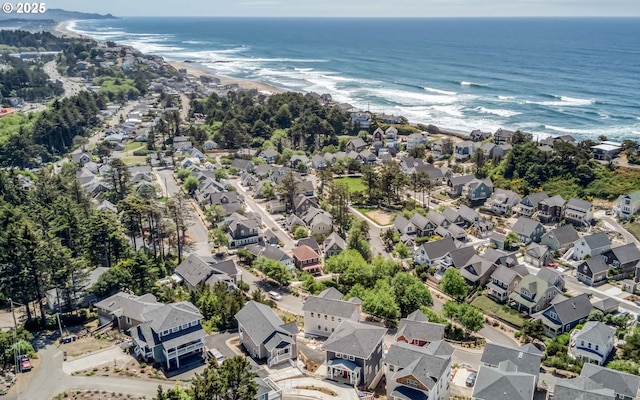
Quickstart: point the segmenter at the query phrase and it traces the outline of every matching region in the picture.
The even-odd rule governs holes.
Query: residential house
[[[611,248],[611,240],[606,232],[599,232],[587,235],[579,239],[574,242],[574,250],[572,256],[573,260],[582,260],[588,257],[594,257],[602,254]]]
[[[537,376],[527,373],[521,372],[516,364],[510,361],[503,361],[496,367],[489,367],[485,365],[480,365],[471,397],[472,400],[533,400],[536,393]]]
[[[454,198],[461,196],[466,185],[470,182],[476,179],[474,175],[463,175],[449,178],[448,182],[449,190],[449,195]]]
[[[525,251],[524,256],[524,261],[536,267],[540,268],[544,266],[549,264],[553,259],[548,247],[545,245],[535,243],[531,243]]]
[[[305,213],[311,208],[313,207],[317,208],[319,204],[318,199],[313,196],[306,196],[301,193],[297,193],[294,198],[293,205],[293,210],[296,215],[301,216]]]
[[[382,368],[383,344],[387,329],[385,328],[344,319],[321,347],[325,351],[327,370],[327,378],[355,386],[363,386],[367,388],[371,385]]]
[[[121,330],[125,331],[144,322],[143,314],[148,311],[162,307],[164,305],[158,302],[153,294],[147,294],[139,296],[123,292],[120,292],[99,302],[95,303],[100,326],[113,322]]]
[[[450,252],[456,249],[456,245],[454,239],[449,237],[438,240],[424,243],[415,251],[414,260],[417,263],[422,265],[433,266],[438,264],[442,258]]]
[[[231,167],[233,167],[237,169],[241,172],[253,173],[255,169],[255,168],[254,164],[250,161],[245,159],[240,158],[236,158],[232,160]]]
[[[286,219],[285,222],[285,226],[288,232],[289,232],[293,233],[297,227],[306,227],[306,224],[301,218],[294,214],[290,214]]]
[[[309,227],[309,231],[310,235],[314,236],[327,235],[333,230],[333,220],[331,214],[323,211],[315,215],[312,220],[308,223]],[[303,215],[303,220],[305,219]]]
[[[597,383],[605,388],[610,389],[614,391],[616,400],[633,400],[638,398],[638,392],[640,385],[640,377],[589,363],[585,363],[579,377],[588,378]]]
[[[417,230],[416,227],[412,222],[401,215],[397,215],[394,221],[394,229],[402,235],[415,235]]]
[[[205,344],[204,339],[206,334],[201,324],[203,317],[195,306],[189,302],[184,301],[165,305],[148,311],[142,314],[144,322],[131,329],[131,336],[135,355],[144,359],[148,362],[157,362],[165,366],[167,370],[179,368],[196,355],[201,359],[204,355]]]
[[[301,239],[296,243],[296,246],[300,246],[305,245],[309,247],[315,251],[319,254],[321,250],[320,247],[319,243],[317,241],[314,237],[309,237]]]
[[[391,148],[400,148],[400,142],[398,139],[398,131],[395,127],[391,126],[385,130],[385,143],[386,147]]]
[[[308,157],[306,155],[302,154],[294,154],[291,158],[289,162],[289,164],[290,168],[295,169],[302,168],[306,168],[310,165],[310,161]]]
[[[494,133],[493,137],[494,139],[494,143],[498,145],[505,144],[511,144],[514,132],[500,128]]]
[[[613,349],[616,331],[616,328],[607,325],[598,321],[587,321],[581,329],[576,329],[571,332],[571,337],[568,350],[568,355],[573,358],[582,360],[599,365],[604,365]]]
[[[264,235],[264,239],[265,245],[274,246],[278,246],[280,242],[280,241],[276,233],[270,228],[265,230]]]
[[[488,294],[500,302],[506,302],[508,299],[510,294],[513,292],[524,276],[528,276],[528,271],[524,268],[517,269],[515,268],[509,268],[503,265],[498,265],[491,275],[489,284],[487,284]]]
[[[480,130],[473,130],[470,134],[470,140],[474,142],[481,142],[486,140],[492,137],[492,134],[489,132],[483,132]]]
[[[552,394],[553,400],[616,400],[615,393],[613,389],[608,389],[588,378],[578,376],[578,377],[570,379],[557,379]]]
[[[475,210],[463,204],[459,206],[458,213],[463,221],[461,227],[466,228],[473,227],[473,226],[477,227],[482,219],[479,213]]]
[[[602,257],[595,256],[580,263],[577,267],[577,280],[589,286],[596,286],[608,282],[608,276],[609,266],[604,261]]]
[[[327,168],[328,164],[326,158],[320,155],[317,154],[312,157],[311,164],[312,168],[317,169],[322,169]]]
[[[419,133],[414,133],[407,136],[406,146],[406,150],[409,151],[419,146],[423,146],[426,144],[428,137],[428,133],[424,132],[417,132]]]
[[[451,224],[446,229],[443,225],[436,228],[435,233],[441,237],[451,237],[461,242],[466,242],[467,238],[467,234],[464,229],[455,224]]]
[[[366,145],[365,141],[361,138],[354,138],[356,139],[351,139],[347,144],[345,148],[346,151],[349,152],[353,151],[357,153],[358,153],[365,149]]]
[[[234,249],[248,245],[258,243],[260,240],[260,236],[257,222],[252,219],[245,219],[243,220],[234,220],[229,226],[229,248]]]
[[[497,188],[485,204],[485,206],[495,213],[499,215],[510,215],[512,208],[519,204],[521,200],[520,196],[516,193],[508,190]]]
[[[210,140],[208,140],[204,142],[203,147],[205,151],[210,151],[218,149],[219,145],[215,142]]]
[[[527,344],[517,347],[512,347],[494,343],[487,343],[483,351],[480,361],[483,366],[494,368],[498,368],[501,363],[505,362],[509,362],[513,364],[519,372],[534,376],[537,384],[543,353],[532,344]]]
[[[578,296],[555,301],[545,310],[533,316],[536,319],[540,319],[545,327],[545,334],[550,337],[555,337],[555,336],[569,331],[579,324],[584,322],[593,308],[586,293]]]
[[[72,159],[73,162],[81,167],[90,162],[92,162],[92,158],[90,154],[86,153],[82,152],[84,153],[74,153],[71,155]]]
[[[238,323],[238,330],[240,342],[251,356],[256,359],[266,359],[269,367],[297,358],[297,338],[298,328],[295,322],[285,324],[269,306],[250,300],[235,316]]]
[[[225,192],[211,193],[208,197],[208,202],[210,206],[218,206],[222,208],[228,215],[238,211],[243,210],[243,205],[240,198],[238,196],[237,192],[233,191],[223,191]]]
[[[558,222],[563,218],[565,208],[566,204],[565,200],[559,195],[540,200],[538,204],[538,217],[543,223]]]
[[[464,185],[462,195],[468,198],[472,202],[483,201],[487,199],[492,195],[493,191],[493,184],[490,178],[482,179],[474,179]]]
[[[447,220],[448,224],[454,225],[454,224],[459,227],[463,227],[467,224],[465,220],[458,210],[453,209],[449,207],[446,207],[442,212],[442,216]]]
[[[633,192],[629,194],[619,196],[613,209],[619,219],[623,220],[627,220],[633,215],[637,214],[640,209],[640,190]]]
[[[540,268],[537,273],[536,276],[561,291],[564,291],[565,287],[565,281],[563,272],[556,269],[550,268]]]
[[[556,295],[561,294],[561,290],[541,278],[533,275],[524,276],[513,292],[509,296],[509,301],[511,306],[519,311],[525,311],[528,315],[545,309]]]
[[[323,244],[325,261],[332,256],[336,255],[340,253],[347,248],[346,245],[346,241],[336,232],[332,232],[325,240]]]
[[[236,151],[235,156],[236,158],[240,158],[244,159],[249,160],[257,156],[257,152],[259,152],[255,149],[247,148],[241,148]]]
[[[481,145],[480,150],[484,153],[485,158],[493,160],[498,160],[504,157],[504,151],[503,147],[491,142],[488,142]]]
[[[320,257],[317,252],[316,252],[308,246],[304,245],[296,247],[292,250],[293,260],[294,258],[294,263],[298,269],[308,272],[312,274],[317,274],[322,273],[322,266],[319,261]]]
[[[370,151],[365,149],[359,153],[365,165],[374,165],[377,163],[378,159],[376,155]]]
[[[438,224],[434,222],[430,219],[416,212],[412,216],[410,219],[410,223],[415,227],[415,231],[418,237],[427,237],[432,236]],[[399,218],[400,216],[396,217]],[[395,227],[395,221],[394,224]],[[409,228],[406,229],[409,230]]]
[[[235,264],[235,261],[231,259],[220,262],[209,256],[202,256],[192,253],[176,267],[175,274],[187,289],[196,289],[201,283],[214,284],[217,282],[224,282],[231,286],[235,286],[240,278],[241,273]]]
[[[604,141],[597,145],[591,147],[594,159],[601,160],[610,161],[617,157],[622,151],[622,147],[620,143]]]
[[[257,391],[255,399],[258,400],[282,400],[282,390],[278,384],[273,381],[270,377],[261,378],[256,376],[253,381],[257,383]]]
[[[617,313],[619,308],[620,302],[614,298],[610,297],[604,297],[602,298],[592,298],[592,304],[595,308],[601,311],[605,314],[613,314]]]
[[[588,201],[575,198],[571,198],[567,203],[564,212],[564,217],[567,222],[579,226],[591,226],[594,218],[594,207],[592,203]]]
[[[504,250],[505,248],[505,244],[506,234],[502,234],[498,232],[494,231],[489,234],[489,243],[494,246],[498,249],[500,250]]]
[[[473,153],[476,147],[476,143],[472,141],[466,140],[468,141],[464,141],[456,143],[454,147],[454,153],[456,161],[463,162],[469,159]]]
[[[274,246],[266,246],[263,251],[261,251],[260,255],[269,259],[282,263],[289,271],[293,273],[295,268],[294,260],[290,256],[280,249]]]
[[[547,192],[537,192],[528,195],[522,199],[518,205],[514,207],[514,211],[517,215],[521,216],[532,217],[535,212],[537,212],[539,202],[543,200],[548,198]]]
[[[609,267],[612,279],[624,279],[628,278],[633,274],[637,273],[637,268],[640,267],[640,251],[635,243],[628,243],[623,245],[617,246],[612,248],[601,255],[604,261]]]
[[[278,156],[279,155],[277,151],[273,149],[266,149],[261,151],[258,155],[258,157],[262,158],[267,164],[271,164],[275,163]]]
[[[305,335],[324,337],[329,337],[339,326],[343,320],[348,320],[354,322],[358,322],[361,315],[362,301],[356,297],[347,300],[343,300],[344,295],[335,288],[328,288],[317,295],[307,297],[303,306],[304,322],[304,327]]]
[[[384,140],[384,131],[379,127],[377,128],[376,128],[372,135],[373,141],[376,142],[383,142]]]
[[[384,357],[386,379],[387,399],[394,400],[425,400],[429,399],[438,400],[445,400],[449,399],[451,364],[453,349],[445,341],[438,341],[424,347],[415,346],[402,342],[396,342],[390,345]]]
[[[574,242],[579,239],[579,235],[572,224],[566,224],[545,233],[542,237],[540,243],[547,246],[552,251],[558,251],[563,253],[573,246]]]
[[[516,222],[512,227],[512,231],[519,235],[520,239],[522,243],[527,244],[533,242],[539,243],[545,231],[544,226],[540,222],[530,219],[526,217],[519,217]]]
[[[360,129],[368,129],[371,125],[371,116],[369,113],[365,112],[352,112],[350,115],[351,120],[354,126]]]
[[[421,347],[430,345],[431,343],[444,340],[444,333],[445,325],[429,322],[427,317],[420,310],[416,310],[406,317],[401,319],[398,329],[393,339],[397,342],[402,342]]]

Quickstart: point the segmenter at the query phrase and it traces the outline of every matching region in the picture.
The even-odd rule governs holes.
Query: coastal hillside
[[[0,22],[6,23],[6,21],[42,20],[50,20],[56,22],[68,20],[109,19],[113,19],[117,18],[111,14],[83,13],[84,12],[70,11],[61,9],[51,8],[52,9],[47,9],[45,13],[39,14],[34,13],[28,14],[18,14],[14,13],[4,14],[0,14]]]

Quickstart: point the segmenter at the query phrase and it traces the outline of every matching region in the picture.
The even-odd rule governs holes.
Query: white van
[[[282,299],[282,295],[277,292],[273,291],[269,291],[268,294],[271,299],[278,301]]]

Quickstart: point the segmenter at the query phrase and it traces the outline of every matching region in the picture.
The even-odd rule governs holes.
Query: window
[[[314,313],[312,311],[310,314],[310,317],[314,318],[312,317],[314,317]]]
[[[321,330],[322,329],[320,324],[319,326],[318,324],[318,330]]]
[[[550,311],[549,315],[550,317],[551,318],[555,320],[557,319],[557,315],[554,311]]]
[[[325,321],[326,320],[328,319],[328,315],[325,314],[324,317]]]
[[[335,358],[342,358],[342,354],[340,353],[335,353]]]
[[[593,344],[589,342],[588,344],[588,348],[591,349],[592,345]]]
[[[338,318],[338,322],[341,322],[343,320],[340,318]]]
[[[406,385],[414,387],[417,387],[419,382],[413,379],[407,378],[406,381]]]
[[[333,315],[331,318],[331,321],[335,321],[335,317]]]
[[[394,366],[393,365],[389,365],[389,371],[393,372],[394,370]]]
[[[335,328],[332,328],[331,330],[332,334],[335,330]]]
[[[184,324],[179,328],[182,330],[187,329],[189,326],[189,324]]]
[[[355,361],[355,357],[350,355],[347,357],[349,361]]]
[[[328,329],[326,325],[324,328],[325,332],[329,330]]]
[[[172,329],[171,327],[171,332],[174,333],[176,332],[181,328],[177,327],[173,327]]]
[[[599,351],[599,345],[595,345],[595,350],[598,351]]]
[[[196,326],[200,323],[199,322],[197,319],[196,321],[192,321],[190,324],[190,326]]]
[[[131,319],[130,317],[126,317],[125,319],[127,324],[131,324]]]

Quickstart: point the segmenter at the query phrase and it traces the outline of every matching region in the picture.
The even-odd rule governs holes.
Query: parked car
[[[278,301],[282,299],[282,295],[275,291],[269,291],[268,294],[271,299]]]
[[[24,372],[29,371],[32,369],[32,365],[27,355],[20,355],[19,358],[20,367],[20,371]]]
[[[207,350],[207,359],[215,358],[218,364],[221,364],[226,358],[218,349],[214,348]]]
[[[471,372],[467,378],[465,383],[467,387],[471,387],[474,386],[475,382],[476,382],[477,374],[476,372]]]

